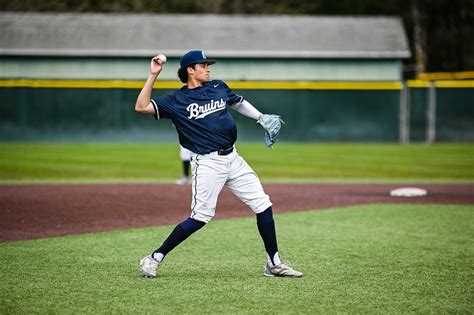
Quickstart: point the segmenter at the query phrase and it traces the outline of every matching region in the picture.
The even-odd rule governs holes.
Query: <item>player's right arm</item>
[[[153,84],[160,73],[163,67],[161,60],[156,56],[151,60],[150,67],[150,72],[147,80],[138,97],[136,101],[135,107],[135,111],[140,113],[147,114],[157,114],[153,105],[151,101],[151,96],[153,88]]]

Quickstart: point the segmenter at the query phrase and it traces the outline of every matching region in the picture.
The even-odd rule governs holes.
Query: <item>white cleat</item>
[[[291,277],[298,278],[303,276],[303,273],[295,270],[289,266],[288,262],[283,262],[278,265],[274,266],[269,265],[269,263],[266,264],[264,271],[264,275],[270,277]]]
[[[180,178],[174,182],[178,185],[184,185],[191,184],[191,179],[187,177],[184,176]]]
[[[153,256],[150,255],[145,257],[140,261],[140,269],[142,273],[145,277],[151,278],[155,278],[157,274],[157,272],[159,268],[160,262],[151,257]]]

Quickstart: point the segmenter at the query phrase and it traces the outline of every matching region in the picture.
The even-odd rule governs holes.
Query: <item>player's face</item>
[[[204,63],[199,63],[195,65],[194,74],[195,79],[201,82],[208,82],[210,78],[210,69],[208,64]]]

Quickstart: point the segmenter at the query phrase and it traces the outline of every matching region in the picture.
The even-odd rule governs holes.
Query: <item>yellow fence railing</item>
[[[455,80],[474,79],[474,71],[463,71],[461,72],[440,72],[422,73],[418,75],[417,79],[420,80],[434,81],[435,80]]]
[[[225,81],[233,89],[253,89],[258,90],[262,89],[287,90],[401,90],[403,87],[403,82],[399,81],[385,81],[381,82],[375,81],[339,81],[335,82],[329,81]],[[33,79],[5,79],[0,81],[0,88],[16,88],[20,87],[29,88],[67,88],[90,89],[141,89],[145,81],[108,80],[55,80]],[[430,86],[432,81],[437,88],[474,88],[474,80],[438,80],[434,81],[418,80],[407,80],[406,83],[410,88],[426,88]],[[154,87],[158,89],[178,89],[183,85],[177,81],[157,81]]]

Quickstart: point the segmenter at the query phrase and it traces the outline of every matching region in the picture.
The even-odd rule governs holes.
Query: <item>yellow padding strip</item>
[[[397,81],[389,82],[312,82],[308,81],[294,82],[260,81],[228,81],[226,82],[232,89],[255,89],[259,90],[263,89],[292,90],[400,90],[402,87],[402,83]],[[52,88],[80,88],[103,89],[113,89],[117,88],[128,89],[142,89],[144,81],[99,80],[40,80],[22,79],[20,80],[0,80],[0,87]],[[433,82],[437,88],[474,88],[474,80],[438,80]],[[175,81],[157,81],[153,87],[157,89],[178,89],[183,85],[179,82]],[[407,85],[412,88],[426,88],[430,86],[431,81],[421,80],[408,80]]]
[[[435,81],[435,86],[441,88],[474,88],[474,80],[460,80],[462,81],[456,80],[441,80],[439,81]]]
[[[413,88],[428,88],[430,85],[430,81],[418,80],[407,80],[407,83],[408,87]]]
[[[0,80],[0,87],[16,87],[39,88],[82,88],[103,89],[114,88],[137,89],[141,89],[144,85],[144,81],[133,81],[107,80],[33,80],[23,79],[21,80]],[[183,85],[178,82],[172,81],[160,81],[155,84],[155,88],[177,89]]]
[[[422,73],[417,76],[419,80],[447,80],[474,79],[474,71],[463,71],[461,72],[442,72]]]
[[[400,90],[402,87],[402,83],[397,81],[389,82],[312,82],[308,81],[294,82],[260,81],[225,81],[232,89],[270,89],[293,90]],[[146,81],[130,81],[108,80],[37,80],[23,79],[21,80],[0,80],[0,87],[16,87],[39,88],[86,88],[105,89],[110,88],[141,89]],[[175,81],[157,81],[154,86],[156,89],[178,89],[183,85],[179,82]]]
[[[434,85],[438,88],[474,88],[474,80],[440,80],[436,81],[433,81]],[[431,81],[419,80],[408,80],[407,83],[409,87],[414,88],[427,88],[431,85]]]
[[[298,82],[293,82],[249,81],[245,82],[235,81],[230,81],[226,83],[232,88],[235,89],[291,89],[318,90],[400,90],[402,86],[401,82],[312,82],[308,81]]]

